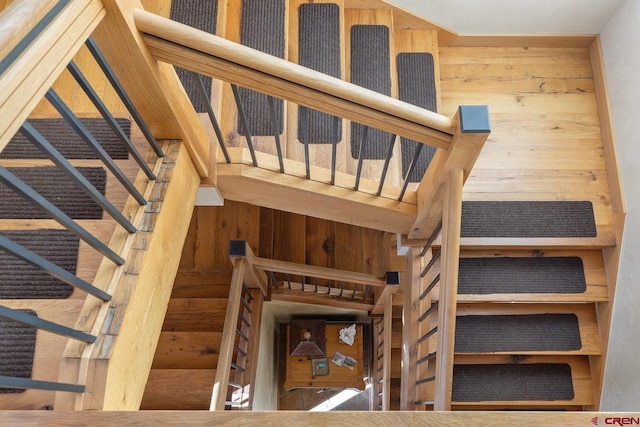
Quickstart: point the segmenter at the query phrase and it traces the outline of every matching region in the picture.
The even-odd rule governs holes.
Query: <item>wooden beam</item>
[[[0,92],[0,109],[3,113],[0,117],[0,151],[2,151],[32,111],[42,99],[57,78],[106,14],[102,2],[95,0],[79,0],[70,2],[28,47],[26,52],[17,57],[2,75],[2,88]],[[41,16],[43,10],[47,10],[49,2],[40,0],[27,2],[16,2],[1,16],[2,34],[14,34],[3,29],[29,28],[33,23],[26,20]],[[15,37],[10,35],[3,40],[10,44]]]
[[[243,164],[218,164],[218,185],[225,199],[243,202],[258,206],[270,208],[368,228],[396,233],[406,233],[415,221],[416,208],[414,204],[356,191],[352,189],[287,174]]]
[[[215,158],[218,149],[211,149],[208,136],[182,86],[173,67],[169,64],[159,62],[151,55],[135,25],[133,15],[135,10],[143,8],[139,0],[103,0],[107,14],[102,24],[95,30],[94,37],[96,42],[149,127],[157,138],[183,140],[195,166],[202,178],[208,177],[209,182],[215,184]],[[212,165],[214,169],[209,170]]]
[[[438,310],[438,341],[437,350],[434,411],[451,411],[456,314],[457,303],[458,271],[460,248],[460,239],[462,204],[463,169],[456,169],[451,172],[445,190],[445,199],[443,203],[443,224],[442,231],[443,241],[442,250],[440,292]]]
[[[213,389],[210,409],[213,411],[223,411],[225,407],[229,378],[233,356],[237,322],[237,314],[239,309],[242,292],[242,288],[244,280],[245,262],[241,257],[234,260],[234,267],[224,325],[220,351]]]
[[[417,141],[446,149],[450,147],[454,131],[453,122],[446,117],[343,81],[224,39],[137,9],[134,19],[139,30],[145,33],[144,40],[155,58],[185,68],[303,105],[410,138]]]
[[[418,211],[417,218],[408,236],[412,239],[424,239],[429,237],[440,221],[442,216],[444,198],[443,189],[453,170],[459,169],[463,170],[463,185],[466,180],[478,157],[490,132],[487,106],[460,106],[456,118],[458,129],[450,151],[438,150],[420,183],[417,191],[418,203]]]

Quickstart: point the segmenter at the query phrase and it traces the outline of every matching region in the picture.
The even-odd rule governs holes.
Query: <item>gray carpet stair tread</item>
[[[0,376],[5,376],[23,378],[31,378],[36,341],[37,329],[33,327],[7,319],[0,318]],[[0,386],[0,394],[13,393],[22,393],[25,389],[4,388]],[[19,310],[28,314],[35,315],[36,313],[31,310]]]
[[[453,371],[452,401],[457,402],[508,401],[571,401],[575,396],[570,365],[566,364],[536,363],[538,364],[495,364],[455,365]]]
[[[437,97],[435,79],[434,59],[430,53],[414,52],[399,53],[396,57],[399,99],[427,110],[437,112]],[[407,176],[417,148],[421,146],[419,155],[413,170],[409,178],[410,182],[419,182],[424,174],[435,153],[435,148],[403,137],[401,141],[402,171],[403,178]]]
[[[66,122],[63,118],[55,119],[29,119],[30,124],[67,159],[98,159],[97,155]],[[127,159],[129,154],[126,148],[106,120],[97,118],[81,118],[80,121],[90,132],[105,150],[112,159],[118,160]],[[46,155],[32,144],[22,133],[18,131],[0,154],[0,159],[46,159]],[[131,129],[130,120],[123,118],[115,119],[128,137]]]
[[[582,259],[578,257],[491,257],[487,258],[461,258],[459,264],[459,275],[458,294],[476,294],[480,295],[493,294],[580,293],[586,292],[586,282]]]
[[[57,279],[40,269],[0,250],[0,299],[66,299],[74,292],[72,286]],[[79,245],[79,239],[67,230],[37,229],[30,230],[0,230],[1,235],[52,262],[72,274],[76,274]]]
[[[241,35],[240,43],[244,45],[279,58],[285,58],[285,0],[242,0]],[[252,136],[274,135],[274,124],[271,118],[267,95],[241,87],[239,91],[247,121],[249,132]],[[284,102],[280,99],[274,99],[276,119],[275,129],[279,135],[283,132],[284,122]],[[246,134],[242,124],[238,120],[238,133],[244,135]]]
[[[298,64],[337,78],[341,78],[340,23],[340,14],[339,5],[332,3],[306,3],[299,6],[299,55]],[[317,143],[330,143],[337,142],[341,139],[342,129],[342,119],[301,106],[298,115],[298,138],[300,142]]]
[[[41,195],[73,219],[101,219],[103,211],[101,207],[80,187],[73,182],[63,171],[56,167],[13,167],[7,169]],[[46,212],[27,201],[4,184],[0,184],[0,219],[46,219],[50,217]],[[80,167],[76,169],[99,191],[104,195],[106,182],[106,173],[104,169],[99,167]]]
[[[216,34],[218,2],[217,0],[172,0],[171,4],[170,19],[212,34]],[[194,78],[195,74],[191,71],[176,67],[176,71],[196,111],[200,113],[207,111],[205,102],[200,95]],[[207,76],[202,76],[207,94],[211,93],[212,78]]]
[[[390,51],[389,31],[388,27],[381,25],[353,25],[351,29],[351,55],[350,59],[351,79],[352,83],[380,93],[387,96],[391,96]],[[368,139],[363,148],[363,159],[385,159],[389,144],[394,140],[395,136],[377,129],[369,129]],[[360,147],[364,126],[358,123],[351,122],[351,154],[353,158],[359,158],[360,152]]]
[[[575,351],[582,348],[578,318],[574,313],[562,314],[501,315],[472,315],[458,316],[456,320],[455,351],[461,353],[521,352],[526,351]]]
[[[462,208],[462,237],[549,238],[592,237],[597,236],[593,207],[591,201],[464,201]]]

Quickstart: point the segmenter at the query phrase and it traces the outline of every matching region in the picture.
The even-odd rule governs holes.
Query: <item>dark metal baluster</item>
[[[276,111],[274,98],[271,96],[267,96],[268,103],[275,141],[278,159],[279,160],[280,172],[285,173],[284,169],[283,158],[280,139],[279,135],[279,131],[277,123],[277,115]]]
[[[379,189],[378,187],[377,195],[380,196],[382,191],[388,170],[389,165],[392,157],[396,139],[396,135],[392,135],[390,141],[386,158],[383,168],[380,180]]]
[[[111,295],[97,288],[85,281],[63,269],[57,265],[14,242],[0,235],[0,248],[10,254],[44,271],[53,277],[58,279],[68,284],[83,290],[88,293],[104,301],[111,301]]]
[[[440,257],[442,248],[439,248],[438,250],[433,256],[427,265],[422,271],[420,277],[424,277],[431,268],[438,258]]]
[[[67,215],[54,205],[35,191],[5,168],[0,165],[0,182],[2,182],[22,197],[44,210],[54,219],[65,227],[118,265],[124,264],[124,260],[107,246],[75,222]]]
[[[146,201],[141,193],[139,192],[95,138],[78,119],[57,94],[50,88],[45,96],[47,99],[69,124],[97,155],[118,180],[140,205],[145,205]]]
[[[422,150],[424,146],[423,144],[419,143],[415,150],[413,158],[407,173],[405,177],[403,186],[400,194],[398,198],[400,202],[403,198],[409,183],[411,175],[416,166],[418,162],[418,159]]]
[[[367,289],[366,290],[363,297],[363,301],[366,301],[367,298],[372,289],[372,287],[371,285],[367,285],[365,289]]]
[[[253,166],[257,167],[258,165],[252,141],[252,139],[242,101],[239,92],[237,85],[231,85],[232,90],[235,100],[238,111],[239,117],[241,124],[244,129],[247,143],[251,156],[253,162]]]
[[[106,211],[124,228],[130,233],[136,232],[136,227],[128,221],[124,215],[103,195],[75,168],[70,164],[68,160],[47,141],[29,122],[24,122],[21,128],[21,132],[55,164],[80,187],[102,208]]]
[[[152,134],[150,130],[136,108],[108,63],[92,37],[89,37],[85,43],[90,52],[98,64],[116,92],[136,122],[150,145],[158,157],[163,157],[164,155],[159,145]]]
[[[438,274],[432,281],[430,284],[419,297],[420,300],[424,299],[428,293],[432,290],[439,281],[440,279],[440,274]]]
[[[0,317],[8,319],[40,329],[60,335],[89,343],[94,343],[98,337],[54,322],[49,321],[27,313],[0,305]]]
[[[333,138],[332,143],[332,154],[331,177],[331,185],[335,185],[336,164],[337,160],[337,145],[340,137],[339,132],[339,120],[338,116],[333,118],[332,134]]]
[[[223,135],[218,122],[213,111],[209,97],[206,91],[205,85],[201,75],[197,73],[193,73],[193,77],[195,81],[198,92],[201,97],[205,102],[204,103],[210,120],[222,151],[226,162],[230,164],[231,160],[227,148],[225,144]]]
[[[85,389],[84,385],[62,383],[21,378],[4,376],[0,376],[0,387],[26,389],[32,389],[56,391],[61,391],[79,393],[84,393]]]
[[[77,66],[72,60],[67,66],[68,70],[103,117],[107,122],[139,166],[150,180],[156,180],[155,175],[139,152],[113,116]]]
[[[362,169],[364,157],[364,147],[367,142],[368,138],[368,132],[369,128],[368,126],[364,126],[361,140],[359,149],[358,162],[355,184],[356,192],[359,188],[359,184],[361,176]]]
[[[276,288],[278,288],[279,287],[278,282],[276,278],[275,273],[271,271],[272,272],[269,272],[273,286]]]
[[[301,117],[299,122],[302,129],[301,129],[300,133],[303,137],[304,153],[306,174],[306,178],[310,180],[310,166],[309,143],[310,137],[309,112],[308,108],[304,107],[300,107],[298,110]]]
[[[442,228],[442,222],[441,220],[430,237],[428,241],[423,248],[423,249],[420,254],[421,257],[423,257],[432,245],[433,243],[436,239]]]
[[[437,332],[437,326],[435,326],[421,337],[418,339],[417,343],[421,343],[430,337]]]
[[[432,313],[438,307],[439,301],[437,301],[431,305],[428,310],[423,313],[419,318],[418,320],[421,322],[422,321]]]

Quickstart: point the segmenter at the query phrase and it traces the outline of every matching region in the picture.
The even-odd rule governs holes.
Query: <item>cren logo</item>
[[[599,420],[598,417],[594,417],[591,419],[591,423],[594,425],[598,425],[599,424]]]

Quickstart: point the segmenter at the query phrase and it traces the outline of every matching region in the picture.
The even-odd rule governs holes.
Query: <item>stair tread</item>
[[[152,369],[215,369],[217,365],[221,342],[222,332],[162,332],[159,338],[152,366]]]
[[[517,315],[564,314],[574,314],[578,323],[581,345],[580,349],[570,351],[566,350],[509,350],[492,352],[484,351],[488,353],[529,354],[586,354],[595,355],[600,354],[600,343],[595,308],[593,304],[503,304],[459,304],[457,308],[457,317],[478,315],[483,316]],[[479,354],[484,352],[476,352]]]
[[[221,331],[224,325],[228,298],[172,298],[169,302],[162,330],[165,331],[179,331],[186,332],[191,331],[198,332],[210,332]]]
[[[458,387],[452,403],[473,406],[480,406],[496,404],[504,405],[505,407],[523,405],[560,406],[573,405],[591,405],[594,401],[593,397],[591,377],[588,358],[581,356],[510,356],[486,355],[482,356],[462,355],[456,355],[454,363],[454,390]],[[471,391],[464,392],[460,376],[456,385],[456,373],[461,374],[472,375],[477,366],[478,373],[475,377],[479,384],[489,384],[482,382],[482,378],[490,380],[493,385],[492,389],[485,389],[482,395],[478,394],[475,400]],[[550,394],[548,389],[551,385],[549,381],[560,381],[560,388],[553,400],[549,400]],[[507,385],[511,388],[512,398],[516,397],[521,400],[503,400],[499,395]],[[539,366],[547,366],[541,370],[548,377],[548,381],[538,381],[542,377],[535,377]],[[525,381],[513,375],[520,370],[528,377]],[[572,395],[567,393],[567,375],[572,385]],[[526,390],[527,385],[535,392],[527,398]],[[455,370],[463,364],[467,367]],[[507,379],[499,385],[503,378]],[[468,386],[473,385],[470,380]],[[494,377],[501,374],[503,377]]]
[[[140,407],[144,410],[209,410],[214,382],[216,373],[215,369],[151,369]]]

